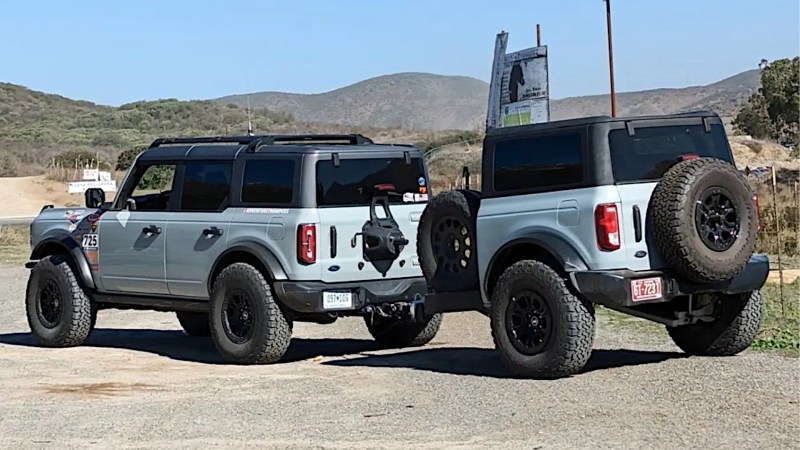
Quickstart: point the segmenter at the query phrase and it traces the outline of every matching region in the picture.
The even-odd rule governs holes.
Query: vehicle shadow
[[[372,354],[344,360],[333,360],[324,362],[323,365],[354,367],[352,366],[371,367],[407,368],[447,374],[476,376],[496,378],[515,378],[504,367],[497,352],[493,349],[460,347],[442,347],[438,348],[429,348],[390,354]],[[684,358],[689,355],[678,352],[646,351],[618,349],[612,350],[598,349],[593,351],[589,361],[579,375],[599,370],[659,363],[676,358]]]
[[[82,347],[127,349],[155,354],[176,360],[209,364],[224,364],[217,352],[211,339],[207,337],[192,337],[179,330],[123,329],[98,328],[94,330]],[[345,356],[378,349],[377,345],[374,341],[361,339],[325,339],[293,338],[288,351],[280,363],[287,363],[311,359],[318,356],[329,357]],[[0,344],[30,347],[39,347],[30,333],[9,333],[0,335]]]

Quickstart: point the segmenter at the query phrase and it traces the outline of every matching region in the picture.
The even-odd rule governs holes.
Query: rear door
[[[329,156],[324,156],[315,163],[316,202],[319,209],[320,223],[317,254],[322,267],[322,280],[326,282],[345,282],[377,279],[418,277],[422,274],[416,254],[416,236],[419,220],[428,198],[428,179],[422,159],[419,155],[411,158],[407,164],[403,154],[395,151],[390,153],[373,153],[368,156],[363,152],[355,154],[340,153],[338,166]],[[378,185],[390,185],[399,196],[390,196],[390,211],[400,230],[409,242],[393,262],[376,262],[364,260],[362,228],[370,218],[370,203]],[[387,217],[378,206],[378,218]]]
[[[170,295],[204,298],[208,298],[207,278],[216,259],[226,248],[230,224],[233,213],[228,206],[231,202],[230,196],[233,161],[189,161],[184,163],[182,182],[179,190],[180,200],[177,212],[171,214],[166,234],[166,276]]]
[[[625,128],[609,131],[609,145],[613,173],[621,201],[620,219],[622,231],[621,239],[630,265],[629,269],[637,270],[658,269],[664,267],[655,245],[649,223],[649,203],[653,191],[665,172],[683,158],[695,155],[701,157],[715,157],[728,161],[732,161],[729,145],[721,124],[712,124],[707,130],[700,119],[683,119],[670,122],[632,122],[634,134],[629,134]]]

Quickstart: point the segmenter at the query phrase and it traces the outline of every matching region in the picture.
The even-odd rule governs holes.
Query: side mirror
[[[89,208],[97,208],[101,206],[105,201],[105,194],[102,188],[90,188],[85,191],[84,195],[85,199],[85,206]]]
[[[136,202],[134,199],[130,198],[129,197],[126,201],[126,206],[129,211],[135,211],[136,209]]]

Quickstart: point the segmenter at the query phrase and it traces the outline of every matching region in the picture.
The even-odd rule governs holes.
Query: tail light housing
[[[317,258],[317,244],[316,233],[317,235],[316,225],[312,224],[302,224],[298,226],[297,233],[297,251],[298,261],[304,264],[312,264],[316,262]]]
[[[616,204],[611,203],[609,204],[601,204],[596,207],[595,214],[595,222],[598,247],[603,250],[610,251],[618,250],[621,245],[618,210]]]

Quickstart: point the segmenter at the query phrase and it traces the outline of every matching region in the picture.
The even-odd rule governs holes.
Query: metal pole
[[[607,27],[608,41],[609,65],[610,79],[611,113],[611,117],[616,117],[616,109],[615,92],[614,79],[613,56],[612,38],[611,17],[611,13],[610,0],[603,0],[606,4]]]
[[[541,47],[541,37],[540,24],[536,24],[536,31],[537,47]]]

